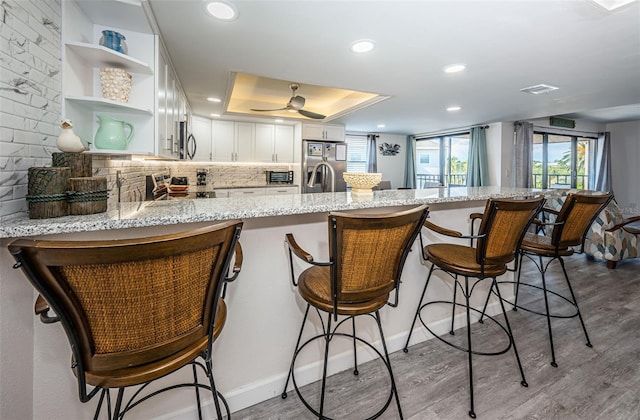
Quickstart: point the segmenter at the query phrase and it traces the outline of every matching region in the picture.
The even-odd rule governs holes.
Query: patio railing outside
[[[571,188],[571,174],[547,174],[547,188]],[[588,186],[588,174],[582,175],[577,175],[576,180],[576,189],[586,189]],[[543,174],[539,173],[532,174],[533,178],[533,184],[534,188],[542,188],[543,184]]]
[[[416,177],[417,183],[416,188],[420,189],[441,186],[440,180],[440,176],[435,174],[417,174]],[[450,175],[444,175],[445,185],[453,187],[460,186],[466,186],[466,182],[467,174],[450,174]]]

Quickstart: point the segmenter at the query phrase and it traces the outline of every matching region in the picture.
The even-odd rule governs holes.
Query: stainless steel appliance
[[[185,159],[192,160],[196,153],[197,147],[197,143],[195,138],[192,133],[188,132],[189,127],[188,126],[187,121],[179,121],[179,134],[178,132],[179,139],[179,159]]]
[[[266,180],[267,184],[293,184],[293,171],[266,171]]]
[[[303,140],[302,176],[303,184],[302,193],[315,193],[336,191],[334,192],[346,191],[346,184],[342,176],[347,167],[347,144],[344,142],[325,142],[309,140]]]

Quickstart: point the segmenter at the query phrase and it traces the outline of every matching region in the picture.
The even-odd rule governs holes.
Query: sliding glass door
[[[416,167],[416,188],[420,189],[441,186],[466,186],[469,146],[469,133],[459,133],[445,136],[433,137],[416,140],[415,169]]]

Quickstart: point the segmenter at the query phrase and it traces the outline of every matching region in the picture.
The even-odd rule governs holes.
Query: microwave
[[[293,184],[293,171],[266,171],[266,180],[267,184]]]

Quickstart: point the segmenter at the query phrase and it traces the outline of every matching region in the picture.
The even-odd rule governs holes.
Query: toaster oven
[[[267,184],[293,184],[293,171],[266,171],[266,180]]]

